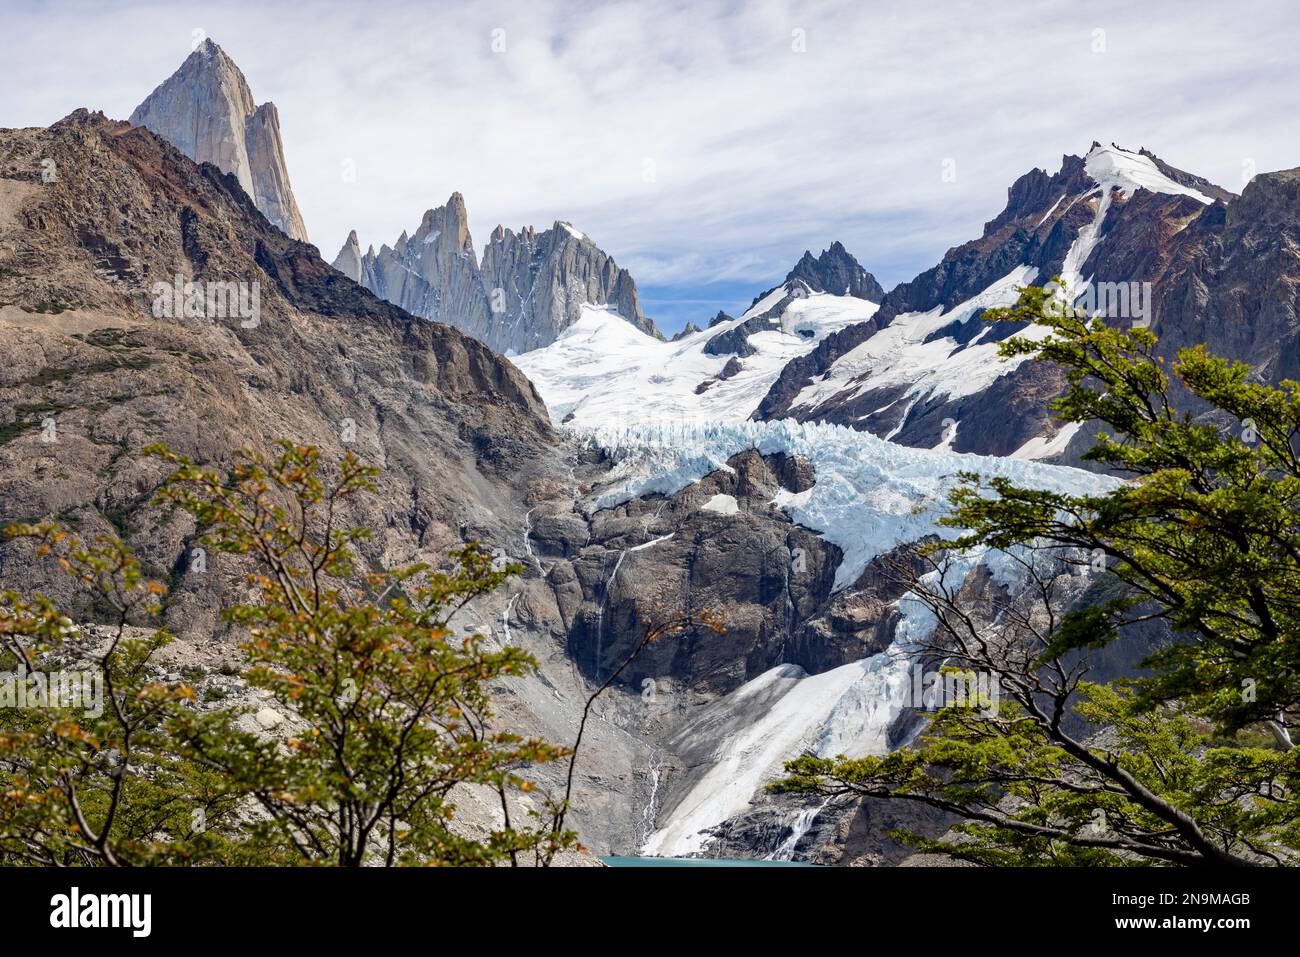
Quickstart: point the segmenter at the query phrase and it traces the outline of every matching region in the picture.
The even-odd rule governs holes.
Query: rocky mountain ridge
[[[786,286],[798,279],[808,291],[843,296],[850,296],[879,303],[884,297],[886,292],[873,275],[866,270],[853,255],[848,252],[840,241],[836,240],[816,257],[807,249],[782,283]],[[751,306],[755,305],[774,291],[775,287],[755,296]]]
[[[897,695],[900,591],[887,566],[904,543],[930,535],[946,477],[964,466],[1072,483],[1099,478],[1007,459],[954,458],[945,450],[1014,452],[1052,432],[1039,407],[1060,383],[1032,365],[989,374],[992,337],[978,314],[1043,275],[1154,283],[1153,323],[1168,341],[1225,343],[1270,378],[1294,374],[1300,176],[1262,174],[1237,198],[1148,154],[1101,147],[1020,179],[982,237],[887,295],[839,243],[796,267],[737,320],[725,315],[669,345],[640,314],[631,278],[570,225],[497,231],[478,261],[458,194],[378,254],[350,236],[333,269],[266,219],[237,175],[195,163],[155,134],[81,110],[46,130],[0,130],[0,510],[0,521],[55,517],[83,534],[121,534],[172,589],[164,614],[196,667],[229,657],[232,636],[219,617],[242,580],[234,564],[197,576],[185,562],[195,529],[151,503],[161,472],[139,450],[159,439],[203,462],[222,464],[241,445],[264,450],[280,437],[321,445],[328,457],[352,448],[384,469],[379,494],[353,517],[376,530],[368,562],[440,561],[449,546],[477,539],[527,569],[502,592],[468,610],[462,624],[530,649],[542,663],[537,676],[501,689],[500,714],[514,728],[568,742],[583,702],[659,615],[708,607],[726,622],[726,633],[697,630],[648,651],[599,705],[578,775],[575,820],[587,845],[602,851],[797,856],[828,862],[896,863],[904,852],[886,833],[899,824],[939,834],[946,820],[900,820],[872,804],[815,808],[762,792],[781,760],[809,747],[884,750],[906,740],[919,719]],[[609,408],[565,392],[565,415],[638,419],[666,410],[684,417],[655,435],[556,431],[538,385],[481,340],[496,335],[506,351],[565,335],[617,348]],[[7,586],[67,597],[18,543],[0,545],[0,574]],[[190,291],[237,286],[235,313],[189,312]],[[761,398],[774,417],[829,423],[823,428],[742,420]],[[566,390],[595,369],[563,353]],[[626,356],[648,344],[652,361],[628,378]],[[984,570],[969,587],[999,587]]]
[[[687,760],[668,741],[696,712],[784,663],[814,673],[872,653],[890,640],[890,595],[872,584],[834,591],[841,550],[791,518],[777,502],[806,493],[818,477],[805,461],[744,450],[671,495],[643,494],[609,505],[595,492],[610,481],[612,462],[606,451],[555,433],[536,389],[510,362],[454,328],[410,315],[323,263],[315,250],[272,227],[232,175],[194,162],[150,131],[80,110],[48,129],[0,131],[0,408],[0,522],[57,519],[79,535],[118,534],[140,555],[149,574],[171,585],[162,619],[178,637],[187,667],[212,670],[232,659],[235,638],[220,613],[242,591],[243,567],[223,557],[200,574],[187,562],[196,531],[190,522],[152,503],[164,469],[140,450],[157,441],[218,468],[240,447],[266,451],[280,437],[320,446],[328,459],[350,449],[384,468],[378,492],[348,517],[376,531],[363,556],[376,563],[444,560],[447,549],[472,538],[527,566],[524,575],[466,613],[462,625],[529,648],[543,664],[538,676],[501,688],[500,713],[509,726],[561,742],[571,740],[582,701],[650,620],[673,609],[710,607],[729,623],[726,634],[694,633],[656,650],[601,702],[579,766],[574,821],[592,848],[635,853],[654,826],[654,808]],[[8,588],[47,593],[89,624],[96,614],[18,542],[0,544],[0,576]],[[234,312],[210,311],[205,291],[220,283],[257,291]],[[466,813],[477,820],[493,812],[467,798]],[[659,691],[648,711],[642,685],[649,678]],[[52,160],[60,175],[43,183],[42,160]]]
[[[386,245],[362,253],[354,230],[333,262],[336,269],[415,315],[451,324],[504,354],[520,354],[548,345],[577,320],[584,305],[607,306],[642,332],[662,340],[662,334],[641,309],[634,279],[586,236],[562,221],[541,232],[530,226],[516,231],[498,225],[478,260],[469,233],[463,196],[454,192],[445,205],[427,211],[413,237],[403,233],[392,247]]]
[[[1203,237],[1220,235],[1225,212],[1244,200],[1196,176],[1176,169],[1145,150],[1134,152],[1095,143],[1086,157],[1065,156],[1057,174],[1033,169],[1010,186],[1006,208],[985,226],[982,237],[951,249],[939,264],[889,292],[870,321],[842,329],[787,366],[755,413],[755,418],[837,422],[913,445],[1001,455],[1065,456],[1075,433],[1061,433],[1042,405],[1063,387],[1054,371],[1037,363],[1002,363],[996,356],[996,341],[1019,331],[1014,325],[990,327],[979,318],[987,307],[1014,302],[1016,287],[1062,275],[1074,290],[1123,288],[1124,303],[1150,314],[1115,316],[1119,321],[1150,321],[1168,352],[1195,338],[1181,330],[1204,330],[1208,290],[1178,287],[1178,276],[1201,269],[1206,255]],[[1243,355],[1232,340],[1239,334],[1222,328],[1200,340],[1230,355]],[[1260,174],[1246,191],[1255,195],[1271,191],[1279,174]],[[1294,338],[1294,306],[1279,321],[1283,337]],[[1284,275],[1297,275],[1295,263],[1274,263]],[[1214,281],[1232,287],[1241,276],[1216,276]],[[1129,298],[1143,296],[1143,283],[1150,283],[1150,301]]]

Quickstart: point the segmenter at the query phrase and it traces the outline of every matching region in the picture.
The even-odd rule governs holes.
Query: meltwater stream
[[[816,818],[832,799],[828,798],[816,807],[804,809],[797,814],[791,825],[791,833],[774,852],[763,859],[771,861],[789,861],[793,860],[794,853],[800,840],[809,832]]]

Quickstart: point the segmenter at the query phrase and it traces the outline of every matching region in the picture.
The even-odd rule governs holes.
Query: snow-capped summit
[[[812,291],[851,296],[876,302],[883,300],[885,291],[878,282],[845,248],[841,242],[835,241],[815,258],[807,249],[800,260],[787,276],[787,282],[797,279],[802,280]]]
[[[516,232],[498,225],[482,256],[483,282],[492,299],[491,335],[484,340],[506,354],[523,353],[549,344],[581,318],[584,307],[603,307],[619,316],[634,329],[656,340],[663,338],[653,321],[643,315],[634,278],[588,237],[567,222],[556,222],[551,228],[539,233],[530,226]]]
[[[1213,203],[1214,197],[1174,179],[1163,170],[1154,155],[1142,150],[1135,153],[1113,145],[1105,146],[1096,143],[1085,157],[1084,168],[1089,177],[1106,193],[1118,188],[1127,199],[1139,188],[1155,193],[1190,196],[1205,204]]]
[[[757,295],[742,317],[747,318],[771,308],[781,302],[783,295],[776,295],[784,289],[786,294],[797,294],[800,288],[805,291],[855,297],[879,303],[886,293],[877,281],[845,248],[842,243],[837,240],[815,257],[807,250],[779,286],[773,287]],[[720,312],[710,324],[716,324],[727,314]],[[757,309],[762,301],[767,303],[763,309]]]
[[[158,134],[196,162],[210,162],[235,178],[269,221],[293,238],[307,242],[307,233],[290,185],[280,133],[278,113],[272,102],[256,105],[244,75],[226,53],[211,39],[203,40],[170,78],[156,88],[131,114],[129,122]]]
[[[1010,186],[1006,208],[986,225],[980,238],[951,249],[938,265],[887,293],[872,320],[834,333],[818,351],[790,362],[759,406],[759,418],[833,421],[911,445],[993,454],[1045,457],[1063,453],[1076,430],[1058,428],[1044,407],[1063,385],[1057,373],[1042,364],[1001,358],[999,341],[1022,330],[1008,324],[993,326],[980,319],[985,309],[1013,304],[1022,286],[1046,283],[1058,274],[1075,293],[1104,284],[1124,283],[1124,309],[1144,313],[1114,317],[1124,321],[1153,319],[1148,287],[1169,263],[1174,236],[1218,201],[1230,201],[1234,194],[1169,165],[1150,152],[1094,143],[1084,156],[1065,156],[1056,175],[1033,169]]]

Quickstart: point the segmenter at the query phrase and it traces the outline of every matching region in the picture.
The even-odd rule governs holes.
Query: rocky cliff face
[[[395,245],[362,254],[354,231],[334,261],[335,268],[413,314],[453,325],[504,354],[518,354],[548,345],[579,318],[583,305],[607,306],[643,332],[662,339],[654,323],[642,313],[633,277],[594,243],[565,222],[539,233],[530,226],[516,232],[498,225],[478,262],[468,230],[464,201],[458,192],[442,207],[428,211],[414,237],[401,236]]]
[[[394,470],[381,504],[392,511],[368,516],[382,527],[411,529],[406,547],[440,550],[467,530],[501,525],[482,504],[484,483],[505,495],[511,474],[526,474],[555,443],[544,407],[527,379],[483,345],[443,325],[418,321],[331,270],[310,247],[271,229],[232,176],[192,162],[151,134],[81,111],[47,130],[4,133],[7,178],[3,281],[6,407],[13,418],[1,448],[4,519],[67,514],[88,529],[119,527],[165,571],[179,560],[182,530],[157,528],[148,496],[155,470],[137,456],[142,445],[157,439],[204,460],[219,461],[240,445],[262,448],[282,436],[340,451],[347,445]],[[217,594],[198,589],[178,622],[189,629],[214,626]],[[25,163],[36,154],[54,159],[60,175],[48,185],[24,177]],[[198,294],[198,310],[174,310],[176,278]],[[43,443],[35,432],[43,417],[30,408],[47,409],[57,441]],[[223,302],[210,294],[216,284],[233,284],[236,294]]]
[[[793,662],[814,674],[881,650],[889,632],[868,615],[854,615],[848,596],[833,594],[835,570],[843,557],[838,548],[796,524],[772,501],[783,493],[807,491],[816,477],[807,462],[777,454],[764,457],[752,450],[733,457],[726,466],[673,496],[650,496],[585,515],[550,503],[533,512],[530,538],[557,596],[572,660],[594,680],[602,680],[620,664],[658,608],[710,609],[727,623],[723,635],[705,631],[649,648],[625,673],[626,683],[638,688],[647,677],[698,696],[730,691],[776,665]]]
[[[220,47],[208,38],[187,58],[175,74],[153,91],[128,118],[132,125],[143,126],[163,137],[196,162],[210,162],[233,176],[267,219],[292,238],[307,241],[307,233],[290,185],[280,133],[278,113],[273,103],[255,104],[244,75]]]
[[[1152,327],[1166,356],[1203,341],[1213,351],[1247,362],[1261,381],[1276,383],[1286,379],[1300,379],[1300,168],[1256,175],[1239,196],[1208,208],[1175,237],[1155,288],[1155,306]]]
[[[164,469],[140,450],[157,441],[218,468],[240,447],[265,451],[279,438],[319,445],[330,460],[349,448],[383,468],[378,494],[357,501],[351,519],[375,529],[364,558],[371,563],[444,562],[447,548],[470,538],[518,556],[527,497],[547,488],[569,497],[568,469],[539,397],[517,369],[481,343],[445,325],[412,317],[331,269],[312,248],[271,227],[233,176],[194,163],[151,132],[81,111],[46,130],[0,130],[0,446],[0,523],[57,518],[79,535],[118,534],[139,553],[148,573],[172,587],[162,616],[195,667],[210,669],[238,657],[220,612],[244,594],[242,566],[213,556],[204,572],[190,567],[194,525],[151,504]],[[572,739],[573,703],[585,699],[584,686],[558,658],[549,635],[521,635],[554,672],[513,689],[500,701],[503,721],[559,741]],[[606,806],[609,780],[629,788],[643,748],[620,730],[602,726],[578,787],[591,796],[577,823],[598,848],[631,822]],[[0,545],[0,579],[6,588],[45,592],[91,622],[96,610],[74,600],[63,579],[18,543]],[[240,307],[183,311],[166,314],[158,302],[172,303],[177,274],[192,292],[231,282],[248,292]],[[505,593],[471,612],[462,625],[500,636]],[[43,183],[42,168],[57,168],[57,178]]]
[[[371,261],[376,257],[372,246],[366,255],[361,254],[357,233],[353,229],[349,235],[334,262],[333,267],[352,280],[369,288],[370,283],[362,282],[366,274],[367,255]]]
[[[845,248],[838,240],[816,257],[807,251],[786,278],[787,282],[796,279],[802,280],[811,291],[850,296],[880,303],[886,293],[878,282]]]
[[[403,233],[392,248],[384,244],[377,253],[370,251],[362,256],[354,231],[334,262],[335,267],[376,294],[412,314],[453,326],[483,341],[487,341],[489,312],[483,284],[469,231],[463,198],[456,192],[444,206],[427,211],[413,237]]]
[[[558,222],[540,234],[528,226],[516,233],[498,225],[485,249],[482,262],[483,281],[489,295],[492,317],[490,339],[503,351],[522,353],[548,344],[578,319],[583,305],[607,305],[641,331],[662,339],[653,322],[642,313],[634,279],[598,246],[567,223]]]

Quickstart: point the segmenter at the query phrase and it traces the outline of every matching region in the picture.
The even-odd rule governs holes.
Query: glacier
[[[854,429],[827,423],[779,420],[677,425],[648,424],[575,430],[585,441],[607,453],[614,462],[605,481],[593,494],[586,507],[600,511],[649,494],[673,495],[714,471],[727,468],[728,459],[751,448],[764,455],[778,453],[805,458],[814,466],[816,478],[811,490],[797,494],[783,493],[773,501],[797,523],[812,530],[840,548],[844,556],[835,576],[836,591],[854,583],[872,559],[898,546],[934,534],[953,536],[937,523],[948,507],[947,498],[960,472],[973,472],[987,478],[1004,477],[1024,485],[1060,492],[1096,495],[1114,486],[1115,479],[1078,469],[1020,459],[911,448]]]
[[[705,353],[707,342],[760,314],[761,301],[743,315],[671,343],[646,335],[606,307],[585,305],[578,320],[549,345],[511,358],[538,388],[554,420],[581,429],[635,424],[650,418],[663,423],[743,422],[753,413],[789,361],[814,349],[829,333],[872,317],[879,305],[862,299],[818,293],[792,301],[771,327],[748,336],[754,354],[740,361],[740,371],[722,378],[731,356]]]
[[[815,482],[803,493],[778,492],[771,504],[840,549],[843,557],[835,573],[835,591],[854,585],[873,558],[930,536],[952,538],[956,532],[940,525],[960,473],[1007,478],[1020,485],[1071,494],[1103,494],[1120,480],[1035,460],[1063,452],[1079,426],[1070,424],[1034,439],[1006,458],[956,453],[949,448],[961,423],[950,426],[936,449],[911,448],[851,427],[790,419],[764,422],[749,419],[790,359],[806,354],[833,332],[871,319],[879,305],[865,300],[820,293],[793,299],[767,328],[748,335],[752,356],[712,355],[704,350],[710,340],[769,313],[788,293],[778,286],[740,316],[671,343],[652,339],[608,309],[592,305],[551,345],[515,358],[565,431],[606,455],[611,465],[601,482],[582,497],[581,508],[591,514],[648,495],[672,496],[726,465],[734,455],[750,450],[801,457],[813,466]],[[777,665],[700,709],[677,748],[698,758],[683,793],[654,798],[664,807],[647,826],[641,854],[671,856],[706,854],[714,829],[745,810],[790,758],[808,752],[828,757],[885,753],[909,699],[914,653],[935,626],[925,605],[909,595],[898,602],[899,621],[888,649],[816,675],[790,663]],[[898,402],[910,405],[932,395],[959,398],[984,390],[1026,358],[1004,359],[982,333],[964,347],[938,331],[983,309],[1013,304],[1021,287],[1038,280],[1036,268],[1022,264],[958,306],[898,315],[801,391],[792,407],[810,409],[842,393],[903,386]],[[1062,272],[1071,286],[1086,281],[1082,268],[1099,242],[1113,189],[1129,196],[1137,188],[1209,199],[1165,176],[1148,157],[1112,147],[1094,147],[1084,162],[1095,187],[1072,200],[1094,203],[1092,216],[1067,251]],[[982,563],[1001,584],[1016,587],[1017,566],[1004,555],[979,550],[961,556],[949,573],[963,576]],[[787,856],[821,809],[804,808],[792,819],[793,841],[773,852]],[[702,506],[723,516],[735,512],[735,499],[717,494]],[[1033,326],[1020,335],[1041,338],[1047,331]]]
[[[779,494],[773,502],[797,522],[840,547],[844,557],[836,572],[836,590],[855,583],[871,559],[903,544],[934,535],[953,537],[954,531],[937,524],[948,509],[947,495],[963,472],[1005,477],[1025,486],[1076,494],[1100,494],[1118,484],[1117,478],[1025,460],[910,448],[839,425],[782,421],[669,425],[653,424],[578,430],[587,442],[607,453],[614,462],[605,484],[592,495],[587,507],[598,511],[647,494],[672,495],[726,465],[728,459],[745,450],[801,456],[814,464],[815,480],[809,491]],[[906,595],[899,603],[900,619],[892,645],[885,651],[814,676],[793,663],[776,666],[706,707],[707,716],[694,723],[703,737],[685,744],[712,749],[710,765],[645,842],[641,853],[672,857],[703,853],[713,828],[746,809],[753,796],[778,775],[785,761],[807,750],[822,756],[880,754],[888,750],[890,731],[905,707],[915,649],[934,627],[927,607]],[[980,551],[963,556],[948,573],[962,577],[982,561],[999,580],[1011,581],[1010,563]]]
[[[642,854],[680,858],[705,852],[714,828],[746,809],[756,793],[780,776],[786,761],[805,753],[827,758],[884,755],[891,748],[891,731],[909,703],[914,658],[921,642],[932,634],[936,622],[928,606],[909,593],[898,601],[899,621],[892,644],[885,651],[814,676],[793,664],[772,668],[705,708],[693,724],[682,747],[711,749],[712,759],[707,770],[680,799],[642,846]],[[790,825],[795,836],[773,854],[788,853],[827,802],[813,811],[806,808],[795,815]],[[972,551],[945,569],[945,579],[953,586],[987,556]]]

